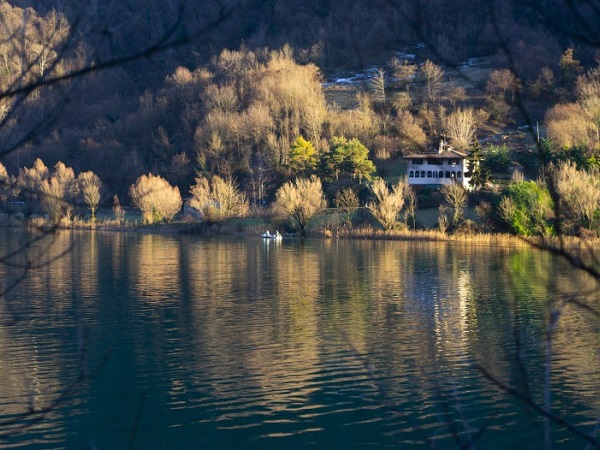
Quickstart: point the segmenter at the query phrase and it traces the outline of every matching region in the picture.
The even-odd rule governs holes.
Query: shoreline
[[[600,248],[600,237],[586,238],[575,236],[526,237],[503,233],[472,232],[444,233],[437,230],[382,230],[367,226],[351,228],[344,227],[334,230],[314,227],[305,238],[326,239],[375,240],[440,243],[457,243],[473,245],[532,246],[549,249],[576,248],[587,250]],[[22,221],[13,219],[0,221],[2,227],[16,227],[44,232],[54,232],[60,230],[75,230],[113,232],[128,232],[148,234],[171,234],[194,235],[208,237],[258,237],[267,228],[274,228],[270,222],[248,225],[238,223],[204,224],[200,222],[182,221],[154,224],[142,224],[129,222],[120,224],[108,222],[95,224],[89,223],[76,223],[68,225],[50,226],[39,221]],[[286,239],[304,239],[298,234],[285,234]]]

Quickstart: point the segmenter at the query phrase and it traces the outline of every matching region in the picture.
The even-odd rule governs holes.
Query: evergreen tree
[[[490,169],[481,163],[484,159],[483,152],[478,140],[476,139],[472,145],[470,153],[467,159],[468,166],[467,167],[468,171],[464,175],[470,178],[469,184],[474,188],[480,188],[485,186],[490,176]]]
[[[290,163],[290,168],[295,174],[304,175],[311,175],[317,166],[318,160],[315,149],[312,143],[301,136],[299,136],[291,147],[289,157]]]
[[[340,175],[345,174],[354,178],[358,177],[360,182],[364,179],[370,181],[376,170],[374,163],[369,159],[368,155],[369,151],[358,139],[354,138],[349,140],[343,137],[333,137],[330,151],[324,154],[321,160],[321,169],[326,179],[338,179]]]

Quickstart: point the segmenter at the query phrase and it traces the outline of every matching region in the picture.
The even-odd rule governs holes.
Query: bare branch
[[[531,408],[543,417],[547,418],[553,422],[567,429],[590,444],[593,448],[600,448],[600,441],[596,439],[596,438],[585,433],[567,421],[567,420],[548,411],[543,407],[539,405],[530,398],[519,391],[504,383],[494,376],[482,366],[478,364],[474,366],[481,374],[493,384],[503,391],[518,399]]]

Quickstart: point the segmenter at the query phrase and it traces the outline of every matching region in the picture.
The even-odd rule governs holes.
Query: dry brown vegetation
[[[294,176],[288,163],[291,143],[303,134],[320,154],[328,152],[331,137],[358,138],[381,160],[433,144],[445,131],[459,147],[469,147],[473,126],[448,127],[457,112],[483,107],[495,122],[482,123],[481,129],[501,129],[511,123],[533,125],[545,109],[551,152],[527,168],[532,179],[545,159],[575,159],[580,167],[566,164],[544,173],[547,186],[522,180],[513,184],[532,187],[515,196],[512,209],[530,205],[533,215],[542,212],[544,239],[519,239],[499,234],[476,234],[467,226],[450,235],[440,231],[387,231],[341,227],[339,235],[376,238],[451,240],[472,244],[537,245],[564,258],[572,268],[600,279],[596,269],[585,265],[568,246],[584,242],[578,237],[563,236],[566,231],[592,237],[584,245],[596,245],[598,200],[588,189],[597,190],[598,171],[581,169],[598,163],[600,117],[598,79],[593,55],[599,47],[595,30],[597,11],[590,2],[482,2],[442,0],[374,3],[352,0],[342,8],[325,0],[254,2],[252,14],[236,1],[207,4],[201,14],[192,14],[195,4],[154,1],[89,2],[67,1],[38,2],[40,11],[1,4],[0,68],[1,72],[0,129],[7,172],[0,171],[2,186],[2,200],[18,194],[32,208],[42,205],[53,222],[71,217],[70,205],[79,186],[92,189],[85,198],[93,213],[98,197],[96,178],[76,184],[75,171],[96,170],[112,191],[123,194],[138,175],[152,171],[160,176],[142,176],[130,189],[132,202],[142,210],[146,222],[171,219],[181,206],[180,188],[187,192],[195,170],[204,177],[237,178],[244,193],[258,186],[257,205],[275,195],[276,202],[304,233],[308,222],[325,207],[322,182],[316,178],[286,182]],[[426,61],[418,71],[412,63],[395,63],[398,92],[392,92],[380,70],[372,97],[365,89],[348,109],[326,104],[319,67],[344,63],[363,65],[384,48],[395,50],[420,41],[427,48],[417,62]],[[552,425],[571,426],[555,417],[551,399],[552,386],[553,336],[565,305],[599,317],[593,306],[586,303],[583,291],[551,303],[545,344],[547,357],[543,402],[513,383],[480,368],[490,382],[521,399],[544,419],[546,448],[552,448]],[[492,55],[494,69],[488,80],[443,78],[460,71],[456,63],[473,54]],[[350,209],[355,204],[347,185],[358,190],[362,182],[348,179],[325,187]],[[24,406],[24,421],[38,424],[53,411]],[[395,199],[380,223],[393,227],[401,200]],[[515,146],[521,157],[545,148],[535,142],[533,147]],[[382,186],[372,190],[381,205],[392,193]],[[211,33],[193,34],[214,17],[217,21]],[[452,425],[448,424],[461,447],[473,448]],[[552,219],[560,236],[551,239],[547,222]],[[172,31],[190,46],[176,49]],[[166,51],[151,61],[153,44]],[[597,447],[595,431],[582,437]],[[76,387],[89,379],[83,366]],[[207,182],[201,181],[204,198],[211,194]],[[233,2],[237,14],[221,14]],[[122,220],[122,209],[116,200],[114,214]],[[451,199],[456,214],[464,202]],[[515,318],[515,344],[519,342],[519,324]],[[417,71],[420,76],[415,84],[406,81]],[[575,42],[578,47],[563,49],[564,42]],[[64,8],[65,15],[51,10],[52,5]],[[549,205],[547,198],[558,199],[551,212]],[[108,23],[93,27],[107,14]],[[535,117],[523,105],[535,107]],[[52,404],[55,408],[63,399],[62,394]],[[43,155],[53,172],[41,162]]]
[[[405,200],[408,195],[411,188],[405,178],[401,179],[395,184],[389,188],[385,180],[378,178],[373,181],[371,187],[375,200],[367,206],[374,217],[387,231],[398,227],[400,216],[405,204]]]
[[[86,205],[89,207],[91,216],[91,221],[95,222],[95,214],[101,199],[101,195],[102,183],[97,175],[90,171],[80,173],[76,180],[81,194]]]
[[[189,189],[192,196],[189,202],[190,206],[200,212],[203,220],[209,222],[220,221],[234,217],[245,217],[249,212],[249,206],[244,194],[239,191],[235,182],[230,179],[225,180],[215,175],[212,180],[202,177],[196,179],[196,183]]]
[[[278,189],[273,206],[276,212],[281,212],[290,217],[303,235],[306,234],[306,227],[311,219],[326,209],[326,204],[320,179],[313,177],[309,179],[300,178],[292,182],[285,183]]]
[[[422,50],[410,61],[394,55],[386,68],[380,67],[364,86],[353,86],[352,104],[336,105],[326,99],[321,68],[324,60],[335,61],[334,51],[322,41],[303,47],[290,37],[290,43],[272,51],[265,47],[248,45],[235,50],[217,49],[208,57],[183,65],[174,64],[151,86],[146,86],[125,104],[126,95],[110,95],[99,87],[108,85],[123,93],[133,91],[129,69],[117,74],[110,71],[98,73],[83,82],[89,105],[82,105],[79,87],[72,86],[78,113],[61,115],[60,132],[47,135],[39,148],[29,148],[21,160],[30,165],[36,155],[52,155],[45,159],[52,165],[60,158],[80,171],[94,170],[103,181],[104,188],[123,197],[128,188],[141,173],[153,172],[186,193],[194,182],[194,173],[210,178],[236,179],[240,190],[256,206],[272,200],[278,187],[292,176],[322,175],[317,168],[304,172],[289,162],[289,151],[300,135],[309,141],[319,158],[330,150],[332,137],[358,138],[366,147],[382,172],[398,173],[391,165],[396,158],[412,151],[425,151],[444,135],[459,149],[469,149],[474,137],[482,137],[490,130],[498,130],[516,118],[515,108],[520,96],[534,91],[532,80],[537,77],[537,95],[556,81],[555,73],[560,72],[563,80],[571,78],[570,89],[576,89],[584,129],[550,121],[548,128],[551,134],[568,136],[566,128],[578,139],[555,140],[570,146],[585,142],[589,146],[598,130],[595,120],[595,79],[592,72],[582,75],[578,52],[557,51],[534,77],[520,76],[519,67],[503,68],[501,59],[487,58],[494,63],[482,67],[464,68],[456,65],[456,60],[443,59],[459,49],[446,42],[442,56]],[[19,8],[3,7],[6,23],[27,22],[28,45],[39,58],[34,60],[27,76],[47,76],[81,66],[92,57],[81,40],[71,39],[69,16],[51,11],[27,16]],[[30,101],[36,111],[43,111],[60,95],[56,86],[39,89]],[[5,70],[13,74],[24,54],[10,38],[3,59]],[[325,185],[328,199],[332,200],[337,188]],[[35,51],[34,42],[45,41],[49,44]],[[507,30],[514,32],[519,28],[507,20]],[[376,56],[379,60],[394,53],[387,50]],[[514,147],[521,152],[529,150],[522,142]],[[449,17],[442,34],[453,28]],[[463,33],[455,29],[453,40],[458,39]],[[318,35],[336,34],[330,28]],[[480,80],[479,72],[490,75]],[[13,158],[7,170],[16,165]]]
[[[174,187],[161,177],[150,174],[139,177],[135,184],[131,186],[129,192],[133,204],[142,211],[143,223],[150,224],[164,220],[171,221],[180,210],[182,206],[182,199],[178,187]]]
[[[304,47],[291,37],[288,44],[272,48],[254,45],[214,50],[206,57],[167,68],[153,84],[135,92],[135,102],[124,107],[132,71],[103,71],[83,80],[81,88],[90,93],[89,107],[82,107],[80,87],[63,84],[77,100],[78,115],[60,114],[59,131],[37,139],[40,148],[23,147],[20,181],[12,191],[32,205],[43,197],[49,216],[72,216],[68,206],[53,203],[47,199],[62,198],[70,205],[74,194],[55,177],[26,168],[38,154],[53,155],[46,161],[55,165],[59,156],[67,156],[82,173],[97,168],[104,187],[122,196],[140,173],[153,173],[187,193],[194,182],[194,173],[208,180],[237,180],[236,189],[257,207],[272,201],[278,188],[293,176],[321,176],[328,201],[348,185],[357,191],[366,186],[358,176],[329,180],[323,164],[336,136],[360,140],[387,179],[400,173],[395,159],[412,151],[425,151],[443,135],[458,149],[469,150],[475,137],[484,136],[522,118],[522,101],[550,105],[544,121],[559,159],[562,149],[581,151],[586,159],[595,157],[600,140],[598,71],[585,49],[545,46],[545,64],[533,67],[542,55],[533,56],[535,47],[527,40],[516,45],[514,64],[497,56],[485,58],[485,64],[460,66],[455,58],[459,47],[439,37],[453,28],[453,42],[469,46],[449,14],[441,31],[412,56],[386,50],[372,57],[375,62],[391,56],[387,67],[377,67],[362,85],[354,85],[353,102],[342,107],[327,101],[320,66],[337,58],[323,40]],[[26,83],[51,77],[83,66],[104,50],[86,47],[85,38],[73,38],[75,9],[33,11],[2,4],[0,12],[7,28],[4,45],[0,50],[0,64],[8,76],[5,80]],[[10,103],[6,105],[12,117],[6,122],[11,132],[35,110],[41,119],[64,93],[58,84],[32,89],[25,102],[29,112],[16,112]],[[314,159],[308,167],[290,162],[290,151],[301,136],[314,150]],[[537,36],[549,41],[551,37],[537,31],[525,31],[511,20],[509,10],[496,11],[508,35]],[[90,187],[94,192],[80,192],[93,217],[101,199],[99,188]],[[517,159],[533,148],[516,141],[511,143],[511,157]],[[439,23],[439,16],[429,3],[424,9],[432,14],[431,23]],[[109,95],[99,87],[108,84],[122,95]],[[15,38],[16,23],[21,24],[24,41]],[[319,40],[335,33],[330,28],[319,33]],[[403,20],[409,21],[411,6],[405,5]],[[528,167],[530,177],[537,175],[535,162]],[[517,44],[510,39],[505,44],[511,49]],[[489,35],[480,34],[480,39],[489,43]],[[479,10],[480,17],[487,17],[488,11]],[[370,200],[364,196],[360,201],[364,205]],[[392,13],[398,5],[387,5]]]
[[[453,183],[442,186],[441,191],[445,200],[453,210],[452,224],[457,227],[463,217],[464,209],[467,203],[468,197],[468,193],[462,185],[457,183]]]
[[[560,199],[561,203],[560,211],[564,218],[564,225],[566,229],[580,227],[595,231],[598,229],[598,211],[600,211],[600,170],[597,166],[588,171],[580,170],[571,162],[563,162],[553,169],[553,173],[556,178],[556,189]]]
[[[473,245],[491,245],[524,246],[531,245],[525,240],[513,235],[497,233],[491,234],[487,233],[449,234],[436,230],[410,230],[406,229],[392,230],[383,230],[370,227],[353,228],[343,228],[338,232],[338,237],[343,238],[358,238],[400,240],[414,241],[453,242],[458,242],[467,243]]]
[[[446,133],[454,147],[458,150],[467,150],[472,144],[477,129],[476,112],[471,108],[458,108],[449,114],[444,120],[444,126]]]

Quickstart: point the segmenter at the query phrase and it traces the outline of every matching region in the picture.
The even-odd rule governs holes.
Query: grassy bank
[[[348,221],[344,222],[341,215],[336,211],[314,218],[308,228],[307,237],[326,239],[359,239],[463,243],[471,245],[529,246],[541,246],[547,248],[559,248],[563,247],[587,249],[600,247],[600,238],[571,236],[557,237],[534,237],[526,238],[509,234],[477,231],[460,231],[453,233],[442,232],[436,229],[409,229],[385,230],[375,223],[363,223],[359,225],[351,225]],[[204,236],[258,236],[267,229],[273,232],[278,230],[288,237],[301,237],[299,233],[294,233],[285,219],[268,215],[257,217],[237,218],[215,223],[204,223],[185,215],[178,220],[167,223],[144,224],[132,215],[127,219],[120,221],[104,216],[92,222],[77,218],[55,226],[41,216],[28,219],[4,216],[0,220],[0,224],[7,226],[23,226],[45,230],[57,228],[62,229],[81,229],[120,232],[164,233],[169,234],[192,234]]]

